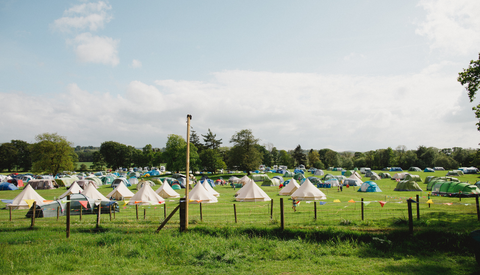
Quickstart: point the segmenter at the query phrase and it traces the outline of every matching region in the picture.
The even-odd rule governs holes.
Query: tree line
[[[275,165],[285,165],[292,168],[302,164],[308,167],[323,169],[338,167],[349,169],[356,167],[369,167],[375,170],[379,170],[388,167],[401,167],[405,169],[414,166],[423,169],[427,167],[443,167],[447,169],[455,169],[459,167],[480,166],[480,150],[457,147],[440,149],[432,147],[420,146],[414,150],[408,150],[402,145],[395,148],[373,150],[366,152],[337,152],[328,148],[317,150],[305,150],[298,144],[294,150],[279,150],[271,144],[261,145],[259,139],[254,136],[251,130],[245,129],[235,133],[228,142],[233,146],[222,146],[223,141],[208,129],[207,133],[199,135],[193,130],[190,139],[190,166],[192,171],[203,171],[216,173],[220,170],[228,170],[253,171],[258,169],[261,164],[271,167]],[[88,158],[93,164],[88,168],[95,170],[116,169],[122,167],[157,167],[166,162],[166,170],[177,172],[185,170],[187,141],[181,136],[173,134],[169,135],[164,148],[154,148],[149,143],[140,149],[114,141],[103,142],[100,147],[73,147],[71,142],[55,133],[46,133],[36,136],[36,142],[32,144],[19,140],[14,140],[0,145],[0,171],[21,171],[44,172],[52,174],[56,174],[65,170],[69,171],[78,170],[76,163]],[[80,170],[87,170],[85,164]]]

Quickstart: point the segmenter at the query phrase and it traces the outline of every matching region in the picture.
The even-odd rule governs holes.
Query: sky
[[[226,147],[235,133],[247,128],[268,148],[292,150],[299,145],[305,150],[327,148],[337,151],[366,151],[401,146],[414,151],[420,146],[478,148],[480,137],[473,108],[479,101],[470,102],[465,89],[457,80],[458,74],[480,55],[480,0],[419,0],[415,1],[353,0],[328,1],[302,0],[223,1],[219,0],[187,1],[72,1],[68,0],[32,1],[0,0],[0,143],[21,140],[34,144],[36,136],[45,133],[58,133],[76,146],[99,146],[106,141],[114,141],[139,148],[149,144],[156,148],[164,147],[170,134],[187,136],[187,115],[192,114],[191,129],[199,135],[206,135],[209,128]]]

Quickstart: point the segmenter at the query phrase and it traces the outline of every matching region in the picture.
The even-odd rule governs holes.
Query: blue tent
[[[4,191],[5,190],[18,190],[19,188],[12,183],[7,182],[3,182],[1,183],[0,184],[0,190]]]
[[[391,172],[402,171],[403,171],[403,169],[399,167],[391,167],[389,171]]]
[[[431,168],[428,168],[428,167],[424,169],[424,172],[435,172],[435,170]]]
[[[360,187],[357,192],[382,192],[382,191],[375,182],[371,181],[365,181]]]

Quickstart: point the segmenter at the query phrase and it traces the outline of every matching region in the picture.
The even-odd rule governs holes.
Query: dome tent
[[[395,191],[423,191],[417,183],[416,181],[412,180],[402,180],[398,182],[394,190]]]
[[[371,181],[365,181],[360,187],[357,192],[382,192],[382,191],[375,182]]]

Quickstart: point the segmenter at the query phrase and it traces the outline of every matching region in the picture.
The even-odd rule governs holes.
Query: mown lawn
[[[426,203],[428,192],[393,192],[396,182],[391,180],[377,181],[383,192],[376,194],[365,194],[349,188],[339,192],[335,189],[321,189],[327,196],[326,204],[317,206],[317,220],[314,220],[314,203],[303,203],[293,213],[288,198],[284,196],[286,229],[280,231],[278,187],[262,187],[274,201],[273,218],[270,203],[243,203],[234,201],[235,190],[228,186],[216,186],[216,191],[220,192],[219,204],[203,204],[203,220],[199,219],[199,205],[191,205],[189,232],[185,233],[178,232],[178,215],[158,234],[154,233],[164,217],[164,206],[151,206],[139,207],[139,219],[136,220],[136,206],[121,206],[120,210],[110,222],[109,215],[102,215],[100,228],[96,229],[96,216],[72,216],[71,236],[67,240],[65,230],[65,217],[37,219],[34,229],[30,229],[30,220],[25,217],[26,210],[14,211],[13,220],[9,221],[8,209],[0,209],[0,270],[6,274],[115,274],[119,273],[162,274],[226,274],[321,274],[471,274],[480,270],[473,256],[473,243],[468,234],[480,225],[477,219],[474,198],[431,197],[434,202],[429,209]],[[406,217],[406,198],[420,196],[421,219],[414,221],[415,234],[409,235]],[[46,199],[54,199],[67,190],[62,188],[57,190],[37,190]],[[13,199],[19,191],[2,191],[0,199]],[[178,200],[167,199],[167,213],[178,204]],[[361,221],[361,198],[371,203],[364,205],[365,220]],[[476,182],[479,175],[470,175],[460,178],[464,181]],[[238,211],[238,223],[234,223],[233,208],[235,202]],[[98,190],[106,195],[111,189],[102,185]],[[432,173],[412,172],[424,178]],[[387,201],[384,207],[379,206],[378,200]],[[446,171],[434,173],[444,177]],[[230,175],[221,175],[226,180]],[[341,203],[333,203],[337,198]]]

